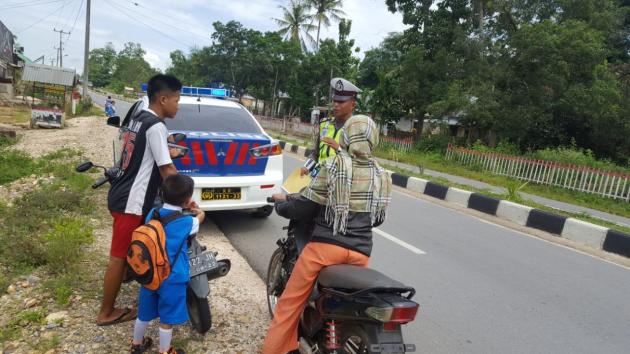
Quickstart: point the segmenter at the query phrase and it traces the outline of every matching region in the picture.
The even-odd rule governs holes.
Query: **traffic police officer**
[[[319,128],[318,149],[313,151],[310,157],[301,169],[301,174],[304,175],[308,173],[315,175],[318,169],[318,163],[330,157],[335,156],[340,148],[339,139],[341,135],[340,131],[347,119],[351,117],[356,104],[356,96],[361,90],[352,83],[343,78],[333,78],[330,83],[333,90],[333,117],[320,122]]]

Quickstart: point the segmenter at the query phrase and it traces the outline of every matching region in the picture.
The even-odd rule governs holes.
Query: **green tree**
[[[95,87],[104,87],[110,84],[113,72],[115,71],[116,67],[117,54],[113,45],[110,41],[105,47],[92,49],[89,54],[89,58],[88,62],[90,73],[90,79],[93,83]]]
[[[112,74],[112,80],[108,86],[117,92],[122,92],[125,86],[132,87],[138,90],[142,83],[147,82],[150,77],[160,72],[152,67],[144,58],[146,52],[139,43],[127,42],[122,50],[118,53],[115,70]]]
[[[306,2],[309,6],[313,8],[315,12],[313,16],[314,19],[317,20],[317,25],[316,48],[319,49],[320,33],[322,23],[328,28],[331,24],[331,20],[337,21],[341,20],[342,16],[345,16],[345,12],[341,9],[343,1],[341,0],[306,0]]]
[[[306,38],[310,44],[317,43],[310,33],[317,28],[311,22],[313,17],[309,12],[309,7],[299,0],[291,0],[288,7],[283,6],[279,6],[283,11],[283,15],[281,19],[274,18],[274,20],[280,27],[278,33],[288,39],[300,45],[303,51],[307,51],[307,45],[305,39]]]

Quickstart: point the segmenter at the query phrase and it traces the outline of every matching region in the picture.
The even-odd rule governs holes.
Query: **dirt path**
[[[40,325],[24,327],[19,339],[2,343],[3,353],[83,353],[114,353],[127,352],[133,328],[133,322],[107,327],[97,327],[94,322],[100,299],[101,282],[108,253],[111,234],[111,220],[104,206],[106,193],[99,190],[104,205],[99,207],[99,219],[93,219],[95,241],[91,248],[102,258],[84,263],[88,273],[92,274],[92,281],[71,297],[70,305],[64,308],[56,305],[51,294],[46,294],[41,286],[45,274],[36,273],[22,278],[10,287],[9,292],[0,298],[0,326],[5,326],[12,321],[16,313],[26,311],[41,311],[46,317],[54,313],[61,320],[44,322]],[[256,353],[261,345],[269,320],[266,304],[264,284],[243,258],[232,246],[229,241],[211,220],[206,220],[199,233],[199,241],[210,249],[220,252],[218,258],[229,258],[233,266],[228,276],[211,282],[211,305],[213,328],[203,337],[192,332],[190,326],[177,327],[174,337],[189,353]],[[106,126],[100,117],[75,118],[68,122],[68,128],[61,130],[21,130],[22,139],[15,147],[37,156],[63,148],[83,149],[92,162],[108,165],[112,160],[112,140],[117,134],[115,129]],[[123,286],[118,302],[120,306],[135,306],[138,286],[133,283]],[[149,335],[157,340],[157,326],[154,322],[149,329]],[[49,343],[48,347],[40,343]]]

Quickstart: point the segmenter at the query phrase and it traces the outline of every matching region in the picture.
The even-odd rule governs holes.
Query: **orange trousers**
[[[264,342],[262,350],[262,354],[283,354],[298,349],[297,329],[300,317],[320,270],[326,266],[338,264],[351,264],[366,267],[369,261],[369,257],[361,253],[331,244],[310,241],[304,249],[298,259],[284,291],[278,301],[271,324]]]

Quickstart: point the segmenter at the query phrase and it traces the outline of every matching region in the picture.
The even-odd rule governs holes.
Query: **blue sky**
[[[145,59],[153,66],[163,70],[170,65],[169,53],[173,50],[180,49],[187,53],[192,46],[202,47],[211,44],[212,22],[237,20],[247,27],[262,31],[276,30],[277,26],[271,18],[282,16],[278,5],[287,5],[287,0],[92,0],[90,49],[100,47],[111,41],[119,51],[127,41],[139,42],[147,52]],[[55,47],[59,42],[59,33],[53,32],[53,28],[72,32],[70,36],[63,36],[65,42],[63,67],[73,67],[82,72],[86,0],[3,0],[0,6],[0,20],[18,37],[18,41],[25,47],[25,54],[33,59],[45,54],[46,61],[57,58]],[[347,18],[352,20],[351,38],[355,39],[362,52],[378,45],[388,33],[405,30],[401,15],[388,12],[384,0],[345,0],[343,8]],[[337,38],[337,25],[333,24],[330,28],[323,28],[321,37]]]

